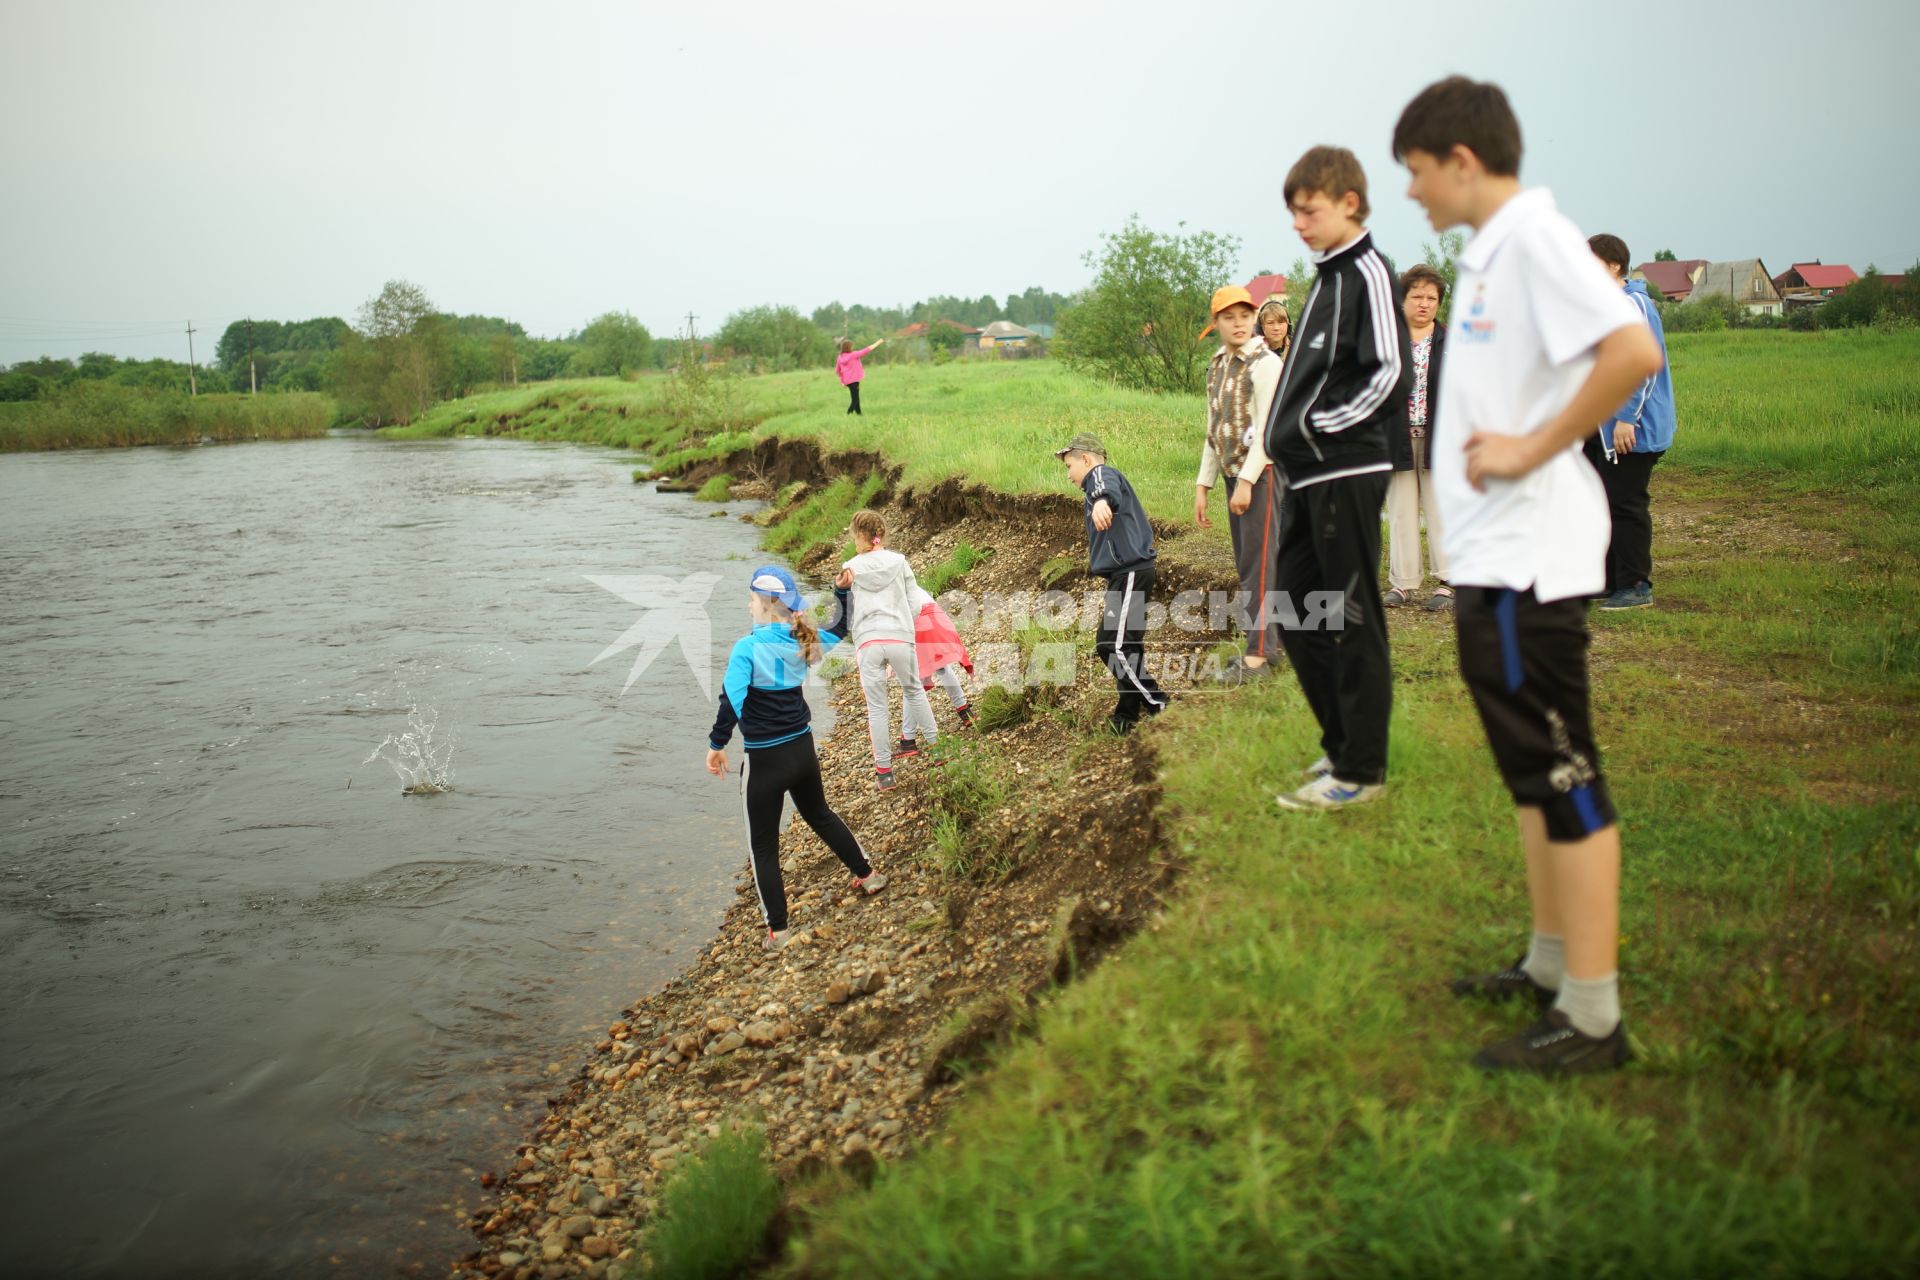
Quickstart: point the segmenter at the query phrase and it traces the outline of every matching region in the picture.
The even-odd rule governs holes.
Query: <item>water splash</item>
[[[393,767],[401,782],[403,795],[436,795],[452,790],[454,771],[451,763],[458,736],[450,733],[437,745],[434,739],[437,722],[437,710],[430,708],[423,712],[417,702],[409,706],[407,730],[387,735],[362,763],[384,760]]]

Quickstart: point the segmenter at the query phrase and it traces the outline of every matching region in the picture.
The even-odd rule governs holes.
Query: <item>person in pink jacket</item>
[[[842,339],[836,365],[839,378],[850,394],[850,403],[846,413],[853,415],[861,415],[860,396],[860,384],[864,375],[863,358],[884,342],[884,337],[865,348],[855,351],[850,339]]]

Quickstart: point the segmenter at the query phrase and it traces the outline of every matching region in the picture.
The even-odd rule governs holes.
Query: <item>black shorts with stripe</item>
[[[1589,644],[1586,601],[1578,598],[1541,604],[1531,590],[1458,586],[1454,611],[1461,673],[1475,703],[1504,782],[1517,805],[1541,808],[1552,841],[1575,841],[1607,828],[1616,818],[1592,732],[1587,657]]]

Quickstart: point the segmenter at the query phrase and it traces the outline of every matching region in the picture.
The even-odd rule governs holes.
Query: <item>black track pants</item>
[[[771,747],[748,750],[743,768],[743,792],[755,883],[767,925],[772,930],[785,930],[789,921],[779,856],[780,825],[785,797],[791,796],[798,814],[856,877],[865,877],[873,870],[851,829],[827,804],[812,734]]]

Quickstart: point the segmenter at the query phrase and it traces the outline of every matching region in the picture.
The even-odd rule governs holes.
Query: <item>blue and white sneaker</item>
[[[1333,765],[1329,757],[1323,754],[1303,771],[1303,777],[1312,780],[1331,775],[1333,769]]]
[[[1384,784],[1359,784],[1340,782],[1329,773],[1313,779],[1294,791],[1281,793],[1274,798],[1282,809],[1297,810],[1337,810],[1376,800],[1384,791]]]

